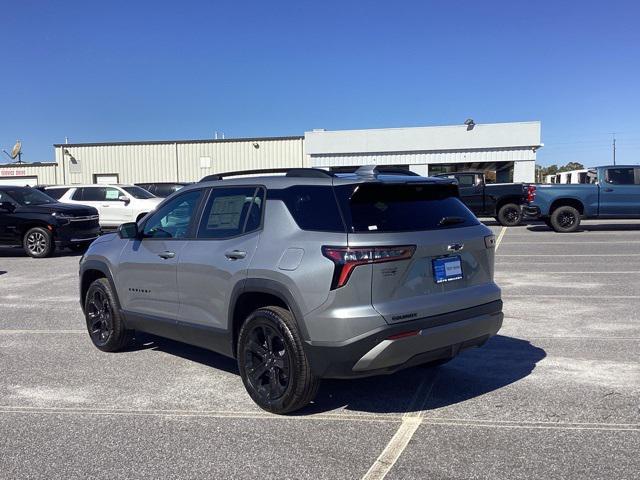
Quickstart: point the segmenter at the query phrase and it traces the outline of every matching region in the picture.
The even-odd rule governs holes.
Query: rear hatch
[[[382,315],[387,323],[400,323],[472,307],[500,299],[500,291],[493,281],[494,238],[489,229],[481,224],[459,199],[457,186],[447,183],[425,183],[399,183],[370,182],[357,185],[343,185],[336,188],[348,229],[348,244],[350,249],[372,248],[377,259],[372,265],[371,298],[373,307]]]

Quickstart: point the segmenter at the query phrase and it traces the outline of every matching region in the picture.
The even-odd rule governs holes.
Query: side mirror
[[[126,205],[130,203],[130,199],[129,197],[125,195],[122,195],[118,197],[118,200],[124,202],[125,206]]]
[[[11,213],[15,210],[15,206],[13,203],[9,202],[0,202],[0,211],[8,212]]]
[[[120,238],[125,239],[135,239],[139,238],[139,232],[138,228],[137,223],[133,222],[122,223],[118,228],[118,234]]]

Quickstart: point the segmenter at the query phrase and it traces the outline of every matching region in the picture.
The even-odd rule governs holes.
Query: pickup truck
[[[515,226],[521,223],[522,217],[522,206],[527,202],[528,186],[521,183],[490,184],[486,182],[484,173],[480,172],[466,171],[468,172],[456,172],[439,174],[434,176],[454,179],[457,181],[461,200],[476,216],[487,216],[494,217],[502,226]]]
[[[607,219],[623,219],[640,218],[640,166],[630,165],[626,166],[603,166],[592,169],[589,173],[593,183],[587,184],[541,184],[529,186],[529,200],[523,210],[527,215],[539,218],[555,231],[565,233],[577,230],[582,218]]]

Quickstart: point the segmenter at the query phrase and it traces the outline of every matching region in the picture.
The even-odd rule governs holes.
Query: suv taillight
[[[536,192],[536,186],[534,185],[529,185],[527,188],[527,202],[531,203],[532,202],[535,200]]]
[[[331,290],[344,286],[347,282],[353,270],[359,265],[388,262],[412,258],[416,248],[414,244],[408,246],[372,247],[359,247],[355,248],[341,247],[323,246],[322,251],[323,255],[334,262],[335,268],[331,286]]]

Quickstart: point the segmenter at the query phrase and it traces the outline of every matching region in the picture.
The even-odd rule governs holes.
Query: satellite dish
[[[14,159],[17,157],[21,156],[21,148],[22,146],[20,141],[18,139],[11,152],[11,158]]]

